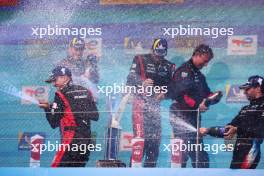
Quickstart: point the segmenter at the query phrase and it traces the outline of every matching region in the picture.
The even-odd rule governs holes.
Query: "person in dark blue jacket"
[[[167,96],[175,101],[170,107],[170,122],[172,126],[173,130],[174,137],[183,140],[183,144],[203,144],[203,140],[197,136],[197,133],[190,131],[187,127],[182,127],[179,121],[183,121],[197,129],[197,123],[199,123],[201,119],[200,116],[200,112],[204,112],[208,110],[209,105],[217,103],[221,97],[221,92],[216,92],[216,94],[213,94],[208,86],[207,82],[205,77],[200,70],[207,65],[213,57],[213,51],[208,45],[202,44],[196,47],[190,60],[186,62],[177,69],[173,77],[173,81],[171,82]],[[185,151],[181,152],[181,167],[185,167],[189,157],[191,158],[193,167],[205,168],[209,167],[209,160],[207,152],[202,149],[198,151]],[[213,95],[214,97],[211,102],[209,97]],[[198,137],[199,141],[196,141]]]

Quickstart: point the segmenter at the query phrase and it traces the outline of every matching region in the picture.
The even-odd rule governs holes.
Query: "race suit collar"
[[[198,72],[199,70],[194,64],[192,58],[188,61],[188,62],[190,66],[194,71]]]
[[[264,102],[264,96],[263,96],[261,97],[260,97],[251,101],[250,104],[260,104]]]
[[[152,61],[156,64],[160,64],[164,62],[165,58],[163,57],[158,57],[153,54],[150,54],[151,57],[150,57]]]
[[[72,80],[70,80],[60,91],[63,93],[67,92],[67,91],[73,84]]]

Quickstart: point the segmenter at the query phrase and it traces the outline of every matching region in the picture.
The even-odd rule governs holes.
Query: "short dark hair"
[[[193,52],[192,56],[204,54],[208,54],[208,55],[211,60],[214,56],[212,49],[207,45],[203,44],[201,44],[197,46]]]

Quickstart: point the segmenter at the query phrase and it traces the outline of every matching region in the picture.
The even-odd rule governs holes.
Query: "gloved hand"
[[[223,95],[221,91],[217,91],[211,95],[210,96],[206,98],[205,103],[206,106],[209,107],[211,105],[217,104],[221,99]]]
[[[224,134],[226,131],[225,127],[221,126],[214,126],[216,127],[212,127],[208,128],[208,133],[206,134],[210,134],[209,135],[214,137],[223,138],[224,136]]]

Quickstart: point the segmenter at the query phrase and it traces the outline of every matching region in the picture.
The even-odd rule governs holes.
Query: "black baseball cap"
[[[45,82],[50,83],[54,81],[55,81],[58,76],[67,76],[71,78],[72,75],[70,69],[67,68],[62,66],[58,66],[52,70],[52,76],[51,74],[47,80],[45,80]]]
[[[247,89],[252,87],[256,87],[261,86],[259,87],[264,87],[264,78],[258,75],[254,75],[254,76],[249,77],[247,82],[244,84],[238,87],[241,89]]]
[[[69,46],[79,50],[84,50],[85,48],[85,41],[84,40],[80,38],[74,37],[70,42]]]

